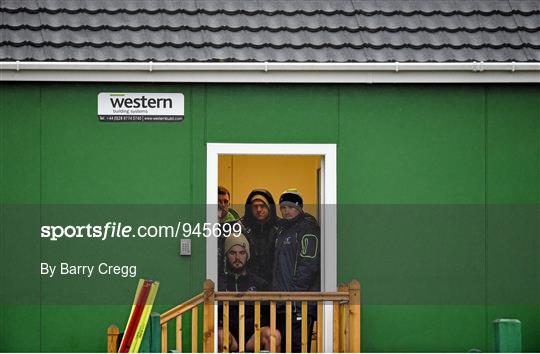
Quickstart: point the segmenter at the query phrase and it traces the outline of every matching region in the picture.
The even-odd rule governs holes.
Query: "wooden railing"
[[[285,304],[286,333],[282,333],[282,338],[286,338],[285,343],[281,343],[281,348],[287,352],[291,352],[292,303],[301,302],[301,346],[302,352],[308,352],[308,303],[317,303],[317,319],[315,328],[316,338],[315,345],[311,348],[313,352],[324,352],[324,340],[325,336],[323,332],[324,314],[324,304],[326,303],[333,307],[333,316],[332,329],[333,335],[332,352],[360,352],[360,287],[358,281],[354,280],[347,284],[340,285],[337,292],[214,292],[214,283],[210,280],[205,280],[202,293],[160,315],[161,334],[160,338],[153,338],[161,341],[161,351],[165,353],[169,350],[168,343],[169,322],[175,321],[175,351],[182,352],[182,318],[191,310],[191,352],[198,352],[198,332],[199,304],[203,309],[203,331],[202,336],[203,352],[214,352],[214,340],[215,336],[214,319],[214,306],[216,302],[221,302],[223,306],[223,352],[228,352],[229,334],[229,311],[231,302],[238,303],[239,321],[239,329],[238,348],[239,352],[245,352],[245,315],[246,302],[253,302],[255,315],[254,338],[254,351],[259,352],[261,348],[261,320],[260,316],[261,302],[270,303],[270,352],[275,352],[278,345],[276,338],[276,307],[280,302]],[[116,327],[110,326],[108,332],[109,352],[115,352],[113,343],[117,343],[118,331]]]

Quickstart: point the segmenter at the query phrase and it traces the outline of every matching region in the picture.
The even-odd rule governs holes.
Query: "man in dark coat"
[[[225,264],[223,273],[218,276],[218,291],[244,292],[251,291],[269,291],[268,283],[263,279],[248,271],[248,267],[250,260],[250,245],[244,234],[236,236],[232,235],[226,238],[224,244],[225,255],[224,260]],[[238,306],[237,302],[231,302],[229,309],[229,339],[228,348],[229,352],[238,351],[239,329]],[[254,351],[254,326],[255,322],[254,307],[252,303],[246,303],[245,310],[244,324],[246,342],[244,347],[248,351]],[[261,346],[263,350],[270,350],[270,329],[268,326],[269,318],[267,309],[262,306],[260,323],[261,327]],[[221,353],[223,350],[223,328],[222,324],[223,314],[223,307],[220,302],[218,309],[218,319],[220,323],[218,330],[218,348]],[[281,340],[280,333],[276,333],[276,344]]]
[[[276,206],[273,198],[270,192],[264,189],[253,189],[246,199],[244,216],[240,220],[244,233],[249,241],[251,249],[251,261],[249,267],[250,272],[261,277],[270,284],[272,284],[272,274],[274,258],[274,250],[277,231],[276,223],[279,220],[276,214]]]
[[[320,226],[314,217],[303,211],[303,200],[297,190],[287,190],[280,197],[280,209],[283,219],[279,220],[275,251],[272,290],[284,292],[309,291],[320,291]],[[301,308],[296,301],[293,305],[292,326],[292,352],[301,352]],[[316,317],[316,305],[310,304],[308,312],[308,348],[311,341],[310,339],[314,321]],[[285,306],[278,306],[277,325],[281,333],[285,333]]]

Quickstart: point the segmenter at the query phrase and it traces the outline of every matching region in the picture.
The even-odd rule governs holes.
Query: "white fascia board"
[[[85,62],[0,62],[0,81],[54,81],[97,82],[159,82],[258,83],[540,83],[540,63],[492,63],[488,62],[454,63],[273,63],[129,63]]]

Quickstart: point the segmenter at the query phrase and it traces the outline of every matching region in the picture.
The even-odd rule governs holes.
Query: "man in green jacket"
[[[223,223],[235,221],[239,219],[239,215],[235,210],[230,207],[230,199],[231,199],[229,190],[222,186],[218,186],[218,215],[219,223]]]

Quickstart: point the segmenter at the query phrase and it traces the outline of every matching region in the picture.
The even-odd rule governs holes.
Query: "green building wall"
[[[128,205],[135,204],[205,204],[206,143],[332,143],[338,146],[338,282],[357,278],[362,284],[362,352],[415,351],[464,352],[474,348],[486,351],[494,350],[492,321],[497,318],[517,318],[523,322],[523,351],[540,351],[540,88],[536,85],[290,85],[218,84],[3,83],[0,89],[1,124],[2,272],[2,284],[11,283],[1,293],[40,294],[45,291],[38,270],[42,252],[37,233],[43,217],[39,211],[30,215],[18,215],[5,205],[90,204]],[[126,305],[9,304],[1,301],[0,351],[106,351],[106,326],[125,324],[133,294],[126,290]],[[185,121],[181,123],[102,123],[96,118],[98,92],[182,92],[185,97]],[[180,302],[199,292],[205,277],[205,239],[193,239],[191,257],[178,257],[177,247],[163,247],[159,260],[176,265],[163,276],[160,292],[174,293]],[[35,237],[37,241],[17,239],[10,227],[20,227],[23,237]],[[160,303],[158,294],[157,310],[165,310],[175,303]]]

